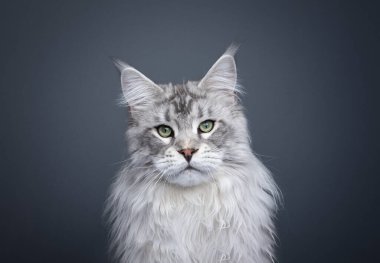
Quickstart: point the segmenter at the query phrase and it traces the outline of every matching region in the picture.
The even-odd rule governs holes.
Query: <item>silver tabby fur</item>
[[[114,61],[120,70],[123,93],[123,99],[129,110],[129,124],[127,135],[130,158],[125,166],[119,173],[112,187],[106,210],[111,227],[112,244],[111,248],[118,263],[184,263],[245,262],[265,263],[274,261],[275,229],[273,221],[280,193],[269,172],[251,151],[249,134],[242,106],[237,96],[239,92],[234,56],[236,48],[231,46],[216,62],[201,81],[187,83],[176,85],[159,85],[154,83],[134,68],[118,60]],[[174,131],[174,137],[164,138],[158,135],[156,127],[162,124],[170,126]],[[189,163],[194,169],[186,169],[188,163],[178,151],[187,148],[198,149]],[[198,126],[203,120],[215,120],[214,129],[209,133],[199,133]]]

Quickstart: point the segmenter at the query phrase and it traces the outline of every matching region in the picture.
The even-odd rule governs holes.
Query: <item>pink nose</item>
[[[197,149],[181,149],[183,150],[179,150],[178,152],[183,155],[185,159],[186,159],[189,163],[191,159],[193,154],[199,150]]]

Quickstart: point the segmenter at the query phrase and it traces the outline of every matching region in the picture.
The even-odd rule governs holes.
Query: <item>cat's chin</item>
[[[191,187],[199,185],[210,182],[211,180],[210,176],[197,169],[192,168],[190,169],[185,169],[179,173],[175,175],[170,176],[166,178],[166,181],[171,184],[183,187]]]

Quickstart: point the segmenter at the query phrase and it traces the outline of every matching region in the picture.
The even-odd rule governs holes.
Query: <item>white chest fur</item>
[[[258,182],[254,180],[243,180],[239,177],[235,177],[219,175],[213,183],[187,189],[175,187],[160,183],[152,187],[144,189],[134,186],[121,189],[117,206],[118,210],[114,225],[115,247],[122,262],[168,262],[185,263],[197,262],[201,263],[218,262],[271,262],[273,254],[273,228],[272,215],[274,203],[272,198],[263,190]]]

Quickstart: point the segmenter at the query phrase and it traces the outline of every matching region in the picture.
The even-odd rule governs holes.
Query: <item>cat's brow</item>
[[[169,108],[165,111],[164,116],[166,121],[170,121],[172,115],[173,116],[184,115],[188,115],[192,113],[194,109],[194,105],[197,101],[205,96],[196,94],[190,91],[191,88],[185,84],[181,84],[177,85],[172,85],[164,87],[167,97],[160,101],[156,102],[156,105],[160,105],[160,106],[164,105]]]

